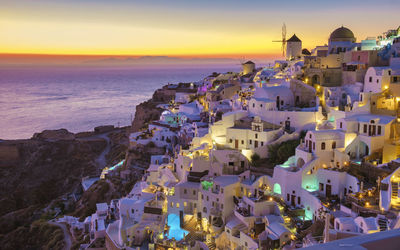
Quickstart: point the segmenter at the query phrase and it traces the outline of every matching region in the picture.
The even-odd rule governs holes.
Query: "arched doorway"
[[[312,84],[320,84],[320,76],[318,75],[313,75],[311,79]]]
[[[299,168],[302,168],[300,167],[304,166],[305,162],[302,158],[298,158],[296,166]]]
[[[273,187],[273,189],[274,193],[279,194],[281,194],[282,193],[280,184],[279,183],[275,183]]]

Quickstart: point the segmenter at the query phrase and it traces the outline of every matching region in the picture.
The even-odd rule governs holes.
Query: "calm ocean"
[[[136,105],[150,98],[155,90],[168,83],[198,81],[214,71],[221,72],[240,70],[238,65],[225,66],[217,65],[202,65],[197,67],[193,66],[150,66],[146,68],[128,67],[67,67],[63,66],[57,67],[0,67],[0,139],[19,139],[30,138],[35,132],[39,132],[45,129],[54,129],[65,128],[73,132],[88,131],[99,125],[118,125],[122,126],[129,125],[134,114]]]

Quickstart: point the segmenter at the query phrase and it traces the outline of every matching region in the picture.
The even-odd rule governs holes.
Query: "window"
[[[291,200],[290,199],[290,194],[288,192],[287,197],[287,201]]]
[[[184,204],[184,207],[187,207],[187,202],[185,200]]]
[[[209,201],[209,196],[208,197],[207,195],[206,200]]]
[[[244,144],[244,140],[241,140],[241,144],[243,145]]]
[[[323,183],[319,183],[319,190],[322,191],[324,190],[324,184]]]
[[[193,190],[193,195],[196,195],[196,190]]]
[[[322,142],[321,145],[321,150],[325,150],[325,142]]]
[[[379,79],[378,80],[377,78],[376,83],[379,83]]]
[[[223,209],[223,204],[221,204],[221,209]]]
[[[187,194],[187,189],[184,189],[184,194]]]
[[[207,213],[207,208],[205,207],[203,207],[203,212],[206,213]]]
[[[180,207],[180,203],[178,201],[176,204],[176,208],[179,208]]]
[[[228,141],[231,143],[234,141],[231,139]]]
[[[313,150],[315,150],[315,142],[313,142]]]
[[[244,168],[245,166],[245,162],[243,161],[241,161],[241,167]]]
[[[302,203],[301,202],[301,198],[302,197],[298,196],[298,204]]]
[[[229,166],[234,166],[234,162],[229,162],[229,164],[228,162]]]
[[[388,74],[389,75],[391,75],[391,71],[389,69]]]
[[[381,131],[382,133],[381,129],[382,131],[381,126],[378,126],[378,129],[377,134],[380,135],[381,135]]]
[[[255,136],[256,140],[258,138],[258,134],[256,132]]]
[[[261,142],[261,146],[265,145],[263,144],[265,143]]]
[[[249,144],[251,145],[252,144],[252,140],[249,140]]]
[[[343,125],[341,121],[340,123],[340,128],[342,128],[342,124]]]
[[[261,103],[260,105],[261,109],[263,106]]]
[[[204,199],[204,195],[202,193],[201,197],[202,201]]]
[[[365,123],[363,127],[363,132],[366,133],[367,133],[367,125]]]
[[[255,107],[255,103],[253,103],[253,109]]]
[[[221,189],[221,193],[223,193],[224,189],[222,187]]]
[[[335,149],[336,147],[336,141],[333,141],[332,144],[332,149]]]

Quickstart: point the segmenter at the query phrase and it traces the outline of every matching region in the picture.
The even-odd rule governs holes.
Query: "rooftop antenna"
[[[286,27],[285,23],[283,23],[282,30],[282,40],[275,40],[271,42],[277,42],[282,43],[282,53],[283,57],[285,57],[286,51],[286,42],[287,44],[286,35]]]

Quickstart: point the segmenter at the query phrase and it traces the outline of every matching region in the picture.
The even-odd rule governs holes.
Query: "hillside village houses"
[[[111,203],[97,204],[97,212],[85,220],[92,242],[103,238],[106,249],[135,249],[140,246],[150,249],[289,249],[309,246],[321,248],[326,244],[333,244],[349,237],[363,241],[363,235],[375,233],[374,241],[381,242],[388,234],[400,237],[400,195],[398,191],[400,180],[400,118],[399,113],[400,91],[400,29],[393,30],[380,37],[357,40],[351,30],[342,26],[331,32],[327,45],[308,50],[302,47],[301,35],[294,35],[288,40],[286,60],[277,61],[272,67],[258,67],[251,61],[243,63],[241,72],[215,73],[177,93],[173,102],[158,106],[164,109],[158,121],[151,122],[146,130],[130,134],[130,147],[149,145],[166,148],[166,155],[151,155],[151,163],[140,181],[136,183],[129,195]],[[170,89],[183,87],[168,85]],[[282,154],[286,159],[277,161]]]

